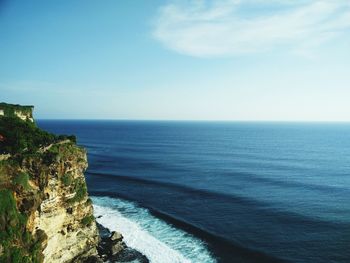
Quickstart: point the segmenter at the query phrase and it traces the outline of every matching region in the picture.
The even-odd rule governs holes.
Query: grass
[[[72,135],[60,135],[58,136],[51,133],[45,131],[37,127],[35,123],[24,121],[16,117],[0,117],[0,134],[5,138],[4,141],[0,141],[0,154],[4,154],[9,153],[13,155],[19,153],[33,153],[37,152],[39,148],[61,141],[69,139],[74,145],[76,142],[76,137]]]
[[[23,259],[26,252],[25,248],[22,246],[17,246],[23,244],[22,236],[26,232],[26,228],[27,216],[18,212],[16,205],[16,201],[14,195],[12,191],[8,189],[2,189],[0,192],[0,243],[3,247],[4,253],[0,258],[0,262],[23,262]]]
[[[87,188],[86,184],[82,179],[78,178],[79,179],[75,179],[75,180],[73,183],[73,191],[76,193],[74,197],[73,198],[68,200],[68,202],[73,203],[82,201],[87,195]]]
[[[13,154],[26,152],[31,153],[36,152],[40,147],[48,145],[57,141],[57,136],[53,134],[47,132],[40,129],[33,123],[24,121],[16,117],[0,117],[0,134],[4,136],[5,140],[0,142],[0,153],[8,153]]]
[[[66,186],[67,186],[71,185],[73,181],[72,176],[71,174],[67,173],[63,175],[61,179],[62,183]]]
[[[0,243],[3,248],[3,253],[0,257],[0,262],[23,263],[38,263],[42,262],[42,249],[41,245],[42,239],[33,237],[27,230],[26,226],[28,218],[27,215],[19,212],[16,206],[16,202],[13,191],[9,189],[1,189],[0,192]]]
[[[92,215],[88,216],[87,216],[82,219],[81,223],[85,226],[90,226],[91,224],[94,220],[94,216]]]
[[[24,188],[22,189],[28,190],[30,189],[29,180],[29,175],[26,173],[21,173],[19,174],[12,179],[12,183],[16,185],[22,186]]]

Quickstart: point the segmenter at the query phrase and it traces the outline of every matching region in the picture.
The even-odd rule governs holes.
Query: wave
[[[245,246],[214,234],[160,211],[149,208],[140,207],[137,201],[126,200],[127,197],[120,198],[120,195],[104,192],[93,192],[93,201],[95,209],[95,216],[101,218],[97,218],[98,222],[111,230],[118,231],[124,234],[135,233],[125,237],[130,240],[127,244],[143,253],[151,259],[153,251],[163,249],[164,253],[158,258],[150,262],[202,262],[215,262],[230,263],[234,262],[257,263],[267,263],[288,262],[288,261]],[[173,253],[175,252],[170,253],[172,259],[168,261],[167,256],[170,252],[159,242],[158,238],[180,254],[185,250],[185,261],[174,261],[180,258]],[[148,243],[155,242],[152,246],[140,244],[144,242]],[[188,256],[188,252],[193,253]],[[151,233],[143,233],[149,231]],[[124,225],[124,228],[119,226]]]
[[[162,187],[166,189],[170,189],[185,193],[192,194],[202,197],[215,198],[224,201],[244,204],[246,206],[255,207],[260,209],[263,208],[269,208],[270,204],[258,199],[250,198],[235,194],[236,195],[202,189],[192,188],[193,187],[173,183],[133,177],[121,175],[114,175],[107,173],[96,173],[90,171],[85,174],[107,179],[123,181],[153,187]],[[280,219],[292,218],[301,222],[298,223],[303,223],[307,222],[315,224],[316,223],[325,223],[329,224],[331,222],[325,217],[318,216],[317,220],[313,217],[304,214],[286,210],[284,209],[279,212],[275,207],[273,212],[275,217],[284,217]],[[275,183],[291,187],[302,187],[320,191],[322,193],[326,192],[335,196],[340,195],[348,194],[349,190],[336,187],[332,187],[300,184],[296,182],[282,182],[280,181]],[[271,185],[276,180],[265,178],[253,178],[249,177],[249,180],[255,180],[264,182]],[[333,224],[344,223],[340,218],[339,221],[333,221]]]
[[[129,246],[143,253],[152,263],[197,263],[212,263],[217,262],[211,253],[207,248],[204,242],[188,233],[171,225],[160,219],[153,216],[148,209],[142,208],[132,202],[120,199],[108,197],[100,197],[94,196],[92,198],[94,205],[94,212],[98,223],[113,231],[118,231],[123,234],[125,243]]]
[[[235,179],[239,179],[244,180],[251,182],[266,184],[274,186],[279,186],[285,188],[299,188],[306,189],[312,191],[316,191],[321,193],[330,193],[339,195],[346,194],[350,194],[349,188],[337,186],[322,185],[320,184],[302,182],[289,180],[284,180],[265,177],[255,175],[251,173],[243,172],[235,173],[227,172],[222,175],[230,176],[234,176]]]
[[[248,204],[259,206],[263,206],[263,203],[259,201],[239,196],[237,196],[211,191],[204,189],[198,189],[183,185],[168,182],[158,181],[141,178],[132,177],[123,175],[118,175],[106,173],[88,171],[86,174],[88,176],[90,175],[106,179],[126,181],[143,185],[147,185],[154,186],[163,187],[180,191],[190,193],[190,194],[194,193],[200,196],[206,196],[219,197],[223,199],[226,199],[230,201],[240,202],[244,202]],[[105,192],[109,195],[110,193]]]
[[[350,190],[345,187],[334,186],[330,186],[318,184],[314,184],[295,181],[284,181],[276,179],[265,177],[260,177],[250,173],[240,172],[235,173],[229,172],[223,172],[221,176],[226,176],[230,177],[234,176],[236,180],[242,180],[249,181],[249,183],[257,183],[288,188],[302,188],[303,190],[316,191],[322,194],[331,194],[334,196],[341,196],[345,194],[350,194]],[[132,181],[147,184],[152,184],[172,187],[173,188],[179,188],[195,192],[205,192],[208,194],[213,194],[226,195],[226,194],[221,193],[202,189],[198,189],[187,186],[177,184],[169,182],[165,182],[157,181],[149,179],[139,178],[122,175],[118,175],[107,173],[95,172],[90,170],[90,171],[86,173],[95,176],[105,176],[117,179]],[[249,202],[251,201],[251,198],[240,197],[239,198]],[[227,195],[230,198],[234,197],[231,195]],[[254,200],[255,203],[260,201]]]
[[[341,235],[338,230],[348,226],[338,221],[325,221],[318,217],[310,217],[306,215],[273,208],[263,202],[234,195],[212,192],[164,182],[159,182],[146,179],[109,175],[98,173],[89,175],[95,175],[87,178],[94,187],[89,191],[91,195],[103,197],[107,196],[112,199],[120,199],[131,200],[133,204],[139,204],[143,207],[147,207],[147,212],[154,217],[162,220],[175,228],[180,229],[204,241],[207,247],[215,256],[219,262],[252,262],[256,263],[269,262],[285,262],[292,259],[291,255],[294,248],[296,242],[303,242],[305,236],[315,233],[328,232],[330,239],[338,240]],[[241,225],[247,227],[247,231],[259,233],[260,237],[253,243],[242,239],[240,235],[245,235],[244,229]],[[280,246],[277,240],[283,240],[283,235],[292,235],[293,239],[286,248],[286,244]],[[165,196],[164,201],[152,201],[159,205],[152,205],[147,198],[154,196],[156,190],[158,198]],[[202,202],[211,209],[212,214],[202,213]],[[194,213],[198,215],[194,217],[178,216],[177,212],[184,213]],[[185,200],[189,200],[193,206],[180,205]],[[220,215],[223,210],[229,216],[223,220]],[[289,254],[277,252],[281,249],[287,249]],[[170,201],[175,203],[171,205],[171,211],[166,204]],[[270,240],[270,244],[265,246],[264,239]],[[274,229],[284,229],[281,233]],[[227,227],[219,225],[223,222]],[[140,195],[135,197],[139,190]],[[138,190],[134,191],[135,186]]]

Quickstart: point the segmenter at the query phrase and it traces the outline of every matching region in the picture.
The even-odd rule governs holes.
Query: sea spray
[[[125,243],[129,246],[139,251],[148,257],[152,263],[208,263],[217,262],[208,250],[205,244],[199,239],[182,230],[176,228],[154,216],[146,209],[139,206],[132,202],[120,199],[105,197],[93,197],[94,208],[97,221],[104,226],[113,231],[118,231],[123,234]]]

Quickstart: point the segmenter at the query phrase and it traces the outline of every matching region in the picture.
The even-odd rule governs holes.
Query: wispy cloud
[[[183,54],[201,57],[222,56],[261,52],[283,47],[293,51],[303,51],[317,47],[330,40],[343,35],[350,30],[350,2],[346,0],[250,0],[199,0],[195,1],[176,1],[161,7],[155,21],[153,36],[166,47]]]

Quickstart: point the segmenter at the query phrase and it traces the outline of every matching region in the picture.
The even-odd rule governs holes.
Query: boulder
[[[122,251],[123,249],[124,251],[125,245],[123,242],[118,242],[114,244],[113,244],[110,249],[110,251],[112,255],[116,255]]]
[[[118,233],[120,232],[113,231],[111,234],[110,239],[112,241],[121,241],[123,238],[122,234]]]

